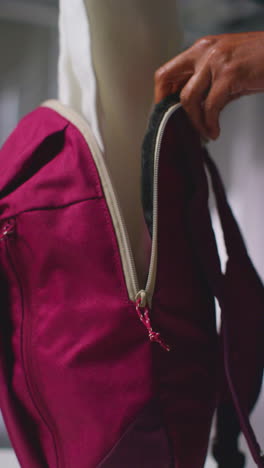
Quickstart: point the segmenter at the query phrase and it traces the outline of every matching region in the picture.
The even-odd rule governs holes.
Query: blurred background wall
[[[14,127],[20,117],[31,110],[48,96],[55,97],[56,93],[57,42],[57,0],[0,0],[0,129],[0,145]]]
[[[47,98],[54,98],[57,94],[57,67],[58,47],[57,26],[58,4],[57,0],[0,0],[0,146],[12,130],[20,118]],[[222,116],[222,135],[216,143],[210,144],[210,149],[220,168],[231,199],[231,203],[240,223],[251,255],[260,274],[264,280],[264,255],[259,255],[264,248],[264,224],[259,222],[263,215],[264,169],[264,134],[263,129],[264,99],[263,94],[244,98],[228,106]],[[225,32],[234,32],[264,29],[264,0],[221,0],[179,0],[180,9],[185,37],[185,47],[203,35]],[[10,450],[10,444],[0,417],[0,466],[6,468],[18,467],[14,454]],[[260,441],[264,446],[264,397],[262,396],[252,416],[252,420]],[[214,464],[209,457],[205,468],[214,468]],[[246,468],[251,468],[255,466],[249,456]],[[219,228],[216,219],[215,226],[218,232]],[[250,223],[247,214],[251,212]],[[221,248],[221,235],[219,240]]]

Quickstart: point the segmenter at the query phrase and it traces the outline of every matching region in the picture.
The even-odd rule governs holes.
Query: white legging
[[[140,199],[140,150],[153,101],[153,72],[162,64],[174,56],[179,51],[180,39],[176,0],[151,1],[143,0],[60,0],[60,55],[59,78],[60,99],[82,113],[90,124],[102,148],[119,198],[127,227],[141,285],[143,286],[148,265],[148,250],[146,244],[147,237]]]

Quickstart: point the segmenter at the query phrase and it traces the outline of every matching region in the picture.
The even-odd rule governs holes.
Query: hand
[[[227,34],[215,36],[208,36],[198,40],[193,46],[170,61],[155,72],[155,101],[158,102],[172,93],[179,92],[182,104],[196,128],[204,138],[216,139],[220,135],[219,114],[227,103],[241,96],[264,91],[264,32],[248,32],[250,33]]]

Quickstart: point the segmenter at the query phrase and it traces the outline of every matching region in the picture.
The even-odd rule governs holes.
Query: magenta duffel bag
[[[155,108],[143,146],[142,157],[143,208],[152,239],[151,261],[146,285],[139,285],[126,229],[104,159],[86,122],[72,110],[55,101],[49,101],[22,119],[0,151],[0,284],[1,292],[0,361],[0,405],[10,438],[22,468],[203,468],[205,461],[213,414],[222,397],[225,378],[228,384],[227,398],[232,398],[242,428],[257,466],[264,467],[264,460],[248,419],[248,414],[260,388],[263,366],[264,294],[263,287],[248,257],[240,234],[227,202],[217,170],[173,95]],[[229,258],[226,273],[222,274],[208,208],[208,188],[204,163],[211,175]],[[222,307],[222,331],[220,339],[216,332],[214,297]]]

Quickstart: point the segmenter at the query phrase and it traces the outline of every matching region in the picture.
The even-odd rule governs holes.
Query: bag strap
[[[264,467],[264,454],[257,440],[249,420],[248,413],[261,387],[264,353],[263,345],[264,319],[264,289],[260,279],[249,257],[237,223],[227,200],[224,187],[216,166],[204,147],[204,160],[210,176],[215,197],[228,257],[226,273],[222,275],[221,286],[210,284],[219,302],[222,314],[222,334],[225,374],[240,424],[252,455],[258,467]],[[251,386],[253,390],[241,395],[239,381],[241,381],[242,387],[248,383],[243,381],[243,375],[237,371],[238,362],[245,359],[245,364],[255,381]],[[242,355],[236,356],[243,349]]]

